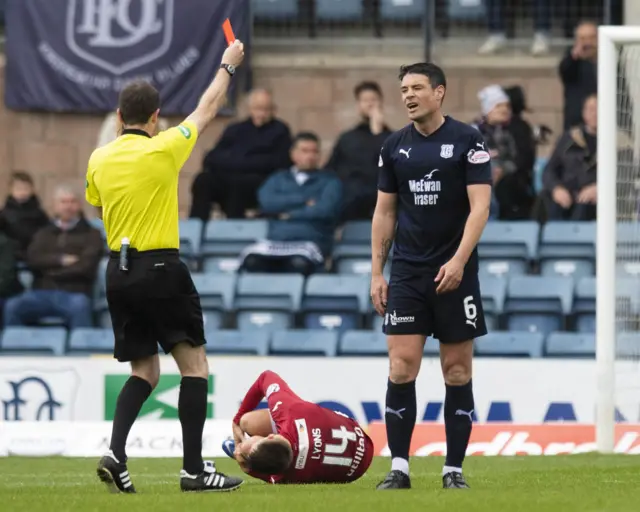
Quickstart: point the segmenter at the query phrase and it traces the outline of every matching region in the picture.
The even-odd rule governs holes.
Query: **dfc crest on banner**
[[[68,0],[66,39],[69,49],[78,57],[114,75],[122,75],[147,64],[161,57],[170,49],[173,32],[174,0]]]

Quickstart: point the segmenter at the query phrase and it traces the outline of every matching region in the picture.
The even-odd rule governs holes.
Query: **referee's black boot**
[[[180,474],[181,478],[180,483],[181,490],[184,492],[229,492],[238,489],[243,483],[242,479],[235,477],[226,475],[217,471],[214,463],[210,461],[205,461],[203,471],[195,476],[188,473],[183,469]]]
[[[458,472],[451,472],[443,475],[443,489],[469,489],[470,487],[466,482],[462,474]]]
[[[411,484],[410,477],[405,473],[401,471],[397,470],[391,470],[387,475],[383,481],[377,485],[376,489],[381,490],[404,489],[411,489]]]
[[[127,468],[126,463],[119,461],[115,456],[111,450],[99,460],[97,471],[97,475],[102,482],[106,484],[111,493],[136,493],[135,489],[133,485]]]

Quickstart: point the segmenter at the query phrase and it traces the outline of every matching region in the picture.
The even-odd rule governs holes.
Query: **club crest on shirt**
[[[454,145],[452,144],[444,144],[441,146],[441,150],[440,154],[441,158],[446,159],[451,158],[453,155],[454,149]]]

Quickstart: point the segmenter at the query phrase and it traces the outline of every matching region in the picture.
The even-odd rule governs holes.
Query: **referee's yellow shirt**
[[[197,128],[193,122],[184,122],[180,126],[169,129],[152,138],[148,137],[144,132],[126,133],[111,143],[94,151],[89,161],[86,179],[86,200],[95,207],[102,207],[104,223],[109,249],[119,251],[122,238],[127,237],[130,241],[130,246],[140,251],[159,249],[179,249],[178,175],[181,168],[189,157],[198,138]]]

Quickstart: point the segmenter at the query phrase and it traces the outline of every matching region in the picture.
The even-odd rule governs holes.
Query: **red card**
[[[231,45],[236,39],[229,18],[227,18],[224,22],[222,26],[225,37],[228,45]]]

